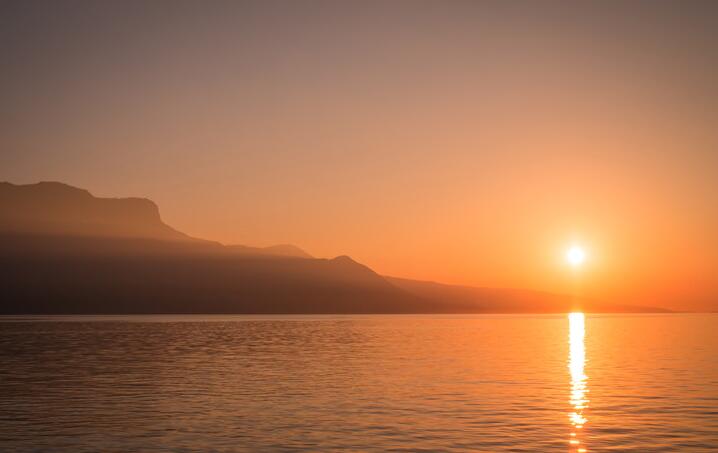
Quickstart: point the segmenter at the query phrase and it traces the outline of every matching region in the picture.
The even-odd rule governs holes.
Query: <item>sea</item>
[[[718,452],[718,314],[566,314],[550,315],[436,315],[154,316],[0,316],[0,451],[117,452],[253,451],[565,452],[634,451],[647,452]]]

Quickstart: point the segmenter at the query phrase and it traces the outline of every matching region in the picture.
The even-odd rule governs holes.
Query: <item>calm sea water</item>
[[[283,451],[287,450],[430,451],[710,451],[718,450],[718,315],[647,315],[639,316],[566,315],[560,316],[300,316],[289,317],[217,316],[3,318],[0,322],[0,451],[48,450],[67,451]]]

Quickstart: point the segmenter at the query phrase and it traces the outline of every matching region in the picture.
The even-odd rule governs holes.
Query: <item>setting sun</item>
[[[533,1],[0,0],[0,451],[156,451],[447,451],[596,453],[603,451],[718,451],[718,65],[718,0],[654,1],[553,0]]]
[[[566,259],[569,264],[574,267],[577,267],[583,264],[586,258],[586,252],[580,247],[575,245],[567,250],[566,255]]]

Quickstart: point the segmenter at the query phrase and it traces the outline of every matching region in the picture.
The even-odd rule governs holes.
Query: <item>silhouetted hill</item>
[[[331,259],[305,259],[289,257],[246,255],[214,251],[206,247],[152,240],[75,237],[0,235],[0,283],[3,293],[0,314],[40,313],[407,313],[432,311],[432,303],[400,290],[369,269],[346,257]]]
[[[41,182],[36,184],[16,185],[6,182],[0,182],[0,233],[43,236],[126,238],[137,238],[186,243],[193,242],[195,250],[203,249],[219,253],[233,253],[246,255],[288,256],[306,258],[312,257],[296,246],[285,244],[261,248],[238,245],[226,246],[223,250],[220,243],[190,237],[174,229],[163,222],[156,204],[150,200],[142,198],[96,198],[86,190],[57,182]],[[184,250],[181,246],[148,242],[143,244],[139,242],[127,245],[141,245],[143,251],[170,250]],[[94,244],[105,249],[114,247],[119,242],[110,242],[105,245]],[[44,239],[43,244],[55,248],[61,245]],[[117,251],[128,254],[131,250]]]
[[[315,259],[297,247],[286,245],[261,248],[236,245],[231,246],[189,237],[163,223],[156,205],[149,200],[136,198],[118,199],[95,198],[87,191],[58,183],[43,183],[21,186],[0,182],[0,314],[81,313],[109,314],[152,313],[476,313],[565,312],[576,308],[576,301],[565,296],[529,291],[463,287],[383,277],[347,256],[330,259]],[[657,311],[636,307],[617,307],[581,301],[581,309],[592,311]]]
[[[88,191],[57,182],[42,182],[30,185],[14,185],[3,181],[0,185],[0,232],[106,237],[134,237],[178,241],[187,241],[193,239],[188,236],[175,230],[162,222],[158,208],[152,201],[141,198],[110,199],[93,197]]]
[[[420,298],[399,290],[377,274],[347,257],[340,257],[332,260],[316,259],[293,245],[280,245],[262,248],[237,245],[227,246],[214,242],[192,238],[171,228],[162,221],[157,206],[149,200],[136,198],[112,199],[94,197],[87,191],[60,183],[45,182],[31,185],[0,184],[0,283],[3,293],[1,313],[341,313],[410,312],[421,308]]]

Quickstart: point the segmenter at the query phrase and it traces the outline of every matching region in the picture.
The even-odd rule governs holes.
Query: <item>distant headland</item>
[[[0,314],[88,314],[229,313],[283,314],[304,313],[562,313],[574,310],[589,312],[663,312],[658,308],[609,304],[538,291],[468,287],[382,276],[345,255],[330,259],[315,258],[296,246],[285,244],[268,247],[228,245],[189,236],[162,222],[157,204],[145,198],[98,198],[85,190],[54,181],[20,186],[3,181],[0,185],[0,272],[4,294],[0,307]]]

